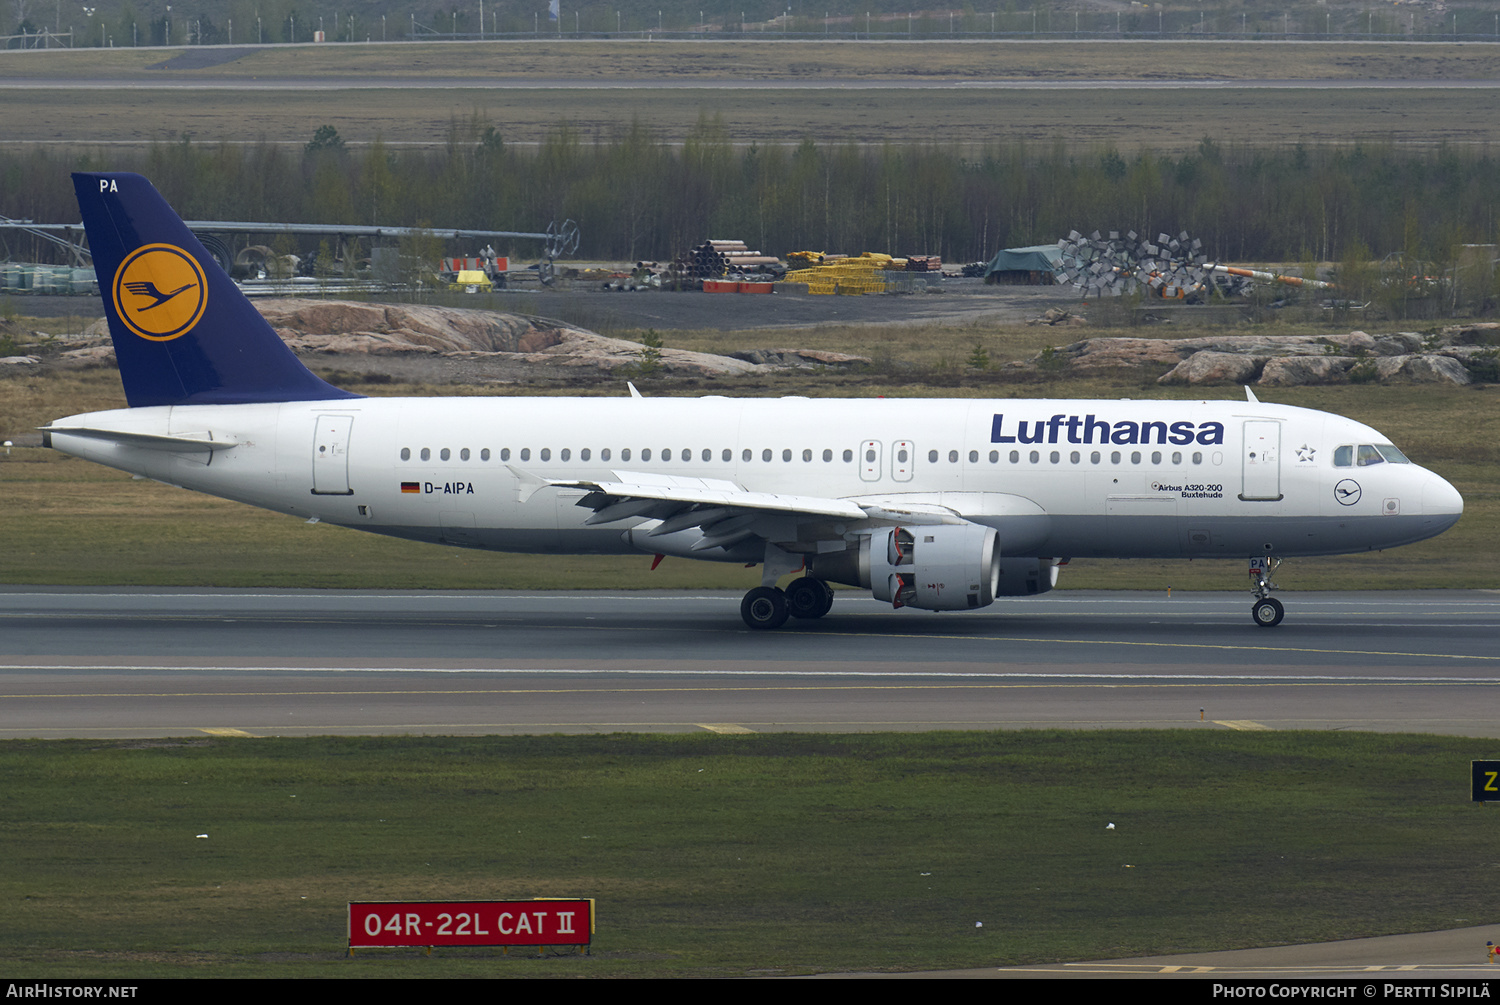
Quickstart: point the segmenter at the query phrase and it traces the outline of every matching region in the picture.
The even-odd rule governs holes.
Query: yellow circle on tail
[[[185,334],[202,318],[206,305],[206,275],[197,260],[185,250],[169,244],[150,244],[137,249],[127,256],[116,272],[112,288],[113,301],[118,316],[131,331],[148,340],[167,341]]]

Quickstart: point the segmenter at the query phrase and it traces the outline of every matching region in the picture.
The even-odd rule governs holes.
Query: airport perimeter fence
[[[170,48],[229,45],[245,46],[550,40],[555,41],[721,41],[770,40],[872,42],[913,41],[1200,41],[1390,43],[1500,43],[1500,14],[1473,10],[1439,25],[1400,24],[1391,14],[1359,28],[1335,30],[1331,23],[1322,27],[1264,18],[1260,23],[1224,24],[1233,14],[1204,19],[1195,12],[1157,12],[1157,19],[1137,13],[1111,25],[1109,15],[1091,14],[1067,24],[1065,15],[1032,23],[1033,11],[985,15],[907,16],[799,17],[732,25],[703,23],[669,28],[618,17],[614,28],[563,23],[548,26],[535,17],[531,27],[509,22],[502,31],[498,17],[494,30],[458,30],[459,16],[452,31],[397,19],[366,24],[356,20],[352,29],[325,31],[302,22],[277,26],[252,25],[180,26],[168,35],[160,21],[132,23],[128,39],[110,33],[119,26],[99,24],[99,31],[68,26],[0,36],[0,49],[37,49],[117,47]]]

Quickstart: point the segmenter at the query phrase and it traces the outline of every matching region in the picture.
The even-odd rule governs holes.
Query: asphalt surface
[[[58,588],[9,588],[0,594],[0,737],[141,737],[234,731],[251,735],[592,733],[619,731],[710,731],[996,729],[1030,728],[1351,729],[1499,737],[1500,595],[1484,592],[1281,594],[1289,613],[1279,629],[1259,629],[1250,622],[1248,595],[1059,592],[960,615],[897,610],[843,593],[829,617],[768,633],[750,632],[740,621],[736,593],[370,593],[355,591],[110,591]]]
[[[1500,980],[1500,964],[1490,962],[1486,943],[1500,941],[1500,924],[1444,931],[1322,943],[1206,953],[958,971],[877,975],[884,978],[961,978],[1172,979],[1239,983],[1296,980],[1349,989],[1331,996],[1355,999],[1398,997],[1450,997],[1466,994],[1484,997],[1483,990],[1468,991],[1439,984],[1432,989],[1405,987],[1413,982]],[[877,976],[870,974],[821,975],[832,978]],[[1295,997],[1284,988],[1270,997]],[[1404,986],[1389,990],[1394,981]]]

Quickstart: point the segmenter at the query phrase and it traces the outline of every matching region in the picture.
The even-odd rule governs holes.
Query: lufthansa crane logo
[[[141,247],[127,256],[116,272],[112,289],[113,300],[117,314],[131,331],[149,341],[170,341],[189,331],[202,318],[206,305],[206,275],[196,259],[179,247],[167,244],[152,244]]]

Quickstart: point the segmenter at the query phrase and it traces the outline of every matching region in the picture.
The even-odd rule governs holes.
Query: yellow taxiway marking
[[[149,699],[211,697],[222,698],[253,697],[326,696],[358,697],[526,695],[673,694],[848,692],[852,691],[891,692],[1045,690],[1149,690],[1308,687],[1344,688],[1357,687],[1497,687],[1497,682],[1489,680],[1396,680],[1363,679],[1354,681],[1271,679],[1250,681],[1078,682],[1039,681],[1032,683],[966,683],[962,682],[886,684],[777,684],[726,686],[589,687],[436,689],[430,688],[329,690],[325,689],[240,691],[122,692],[61,692],[0,694],[0,700],[26,700],[82,698],[95,699]]]
[[[1245,652],[1300,653],[1331,655],[1398,657],[1403,658],[1464,659],[1500,661],[1500,654],[1469,654],[1355,650],[1292,646],[1251,646],[1240,644],[1219,644],[1188,642],[1169,642],[990,636],[984,635],[908,634],[873,632],[812,631],[798,628],[797,636],[820,636],[876,638],[958,641],[993,642],[1062,645],[1137,647],[1144,648],[1197,649]]]
[[[1214,720],[1214,723],[1234,730],[1255,731],[1270,731],[1272,728],[1261,723],[1249,720]]]
[[[697,723],[698,727],[715,733],[724,734],[753,734],[755,731],[737,724],[715,723]]]
[[[242,737],[251,738],[256,735],[239,729],[219,727],[200,727],[199,731],[213,736],[230,737]]]

